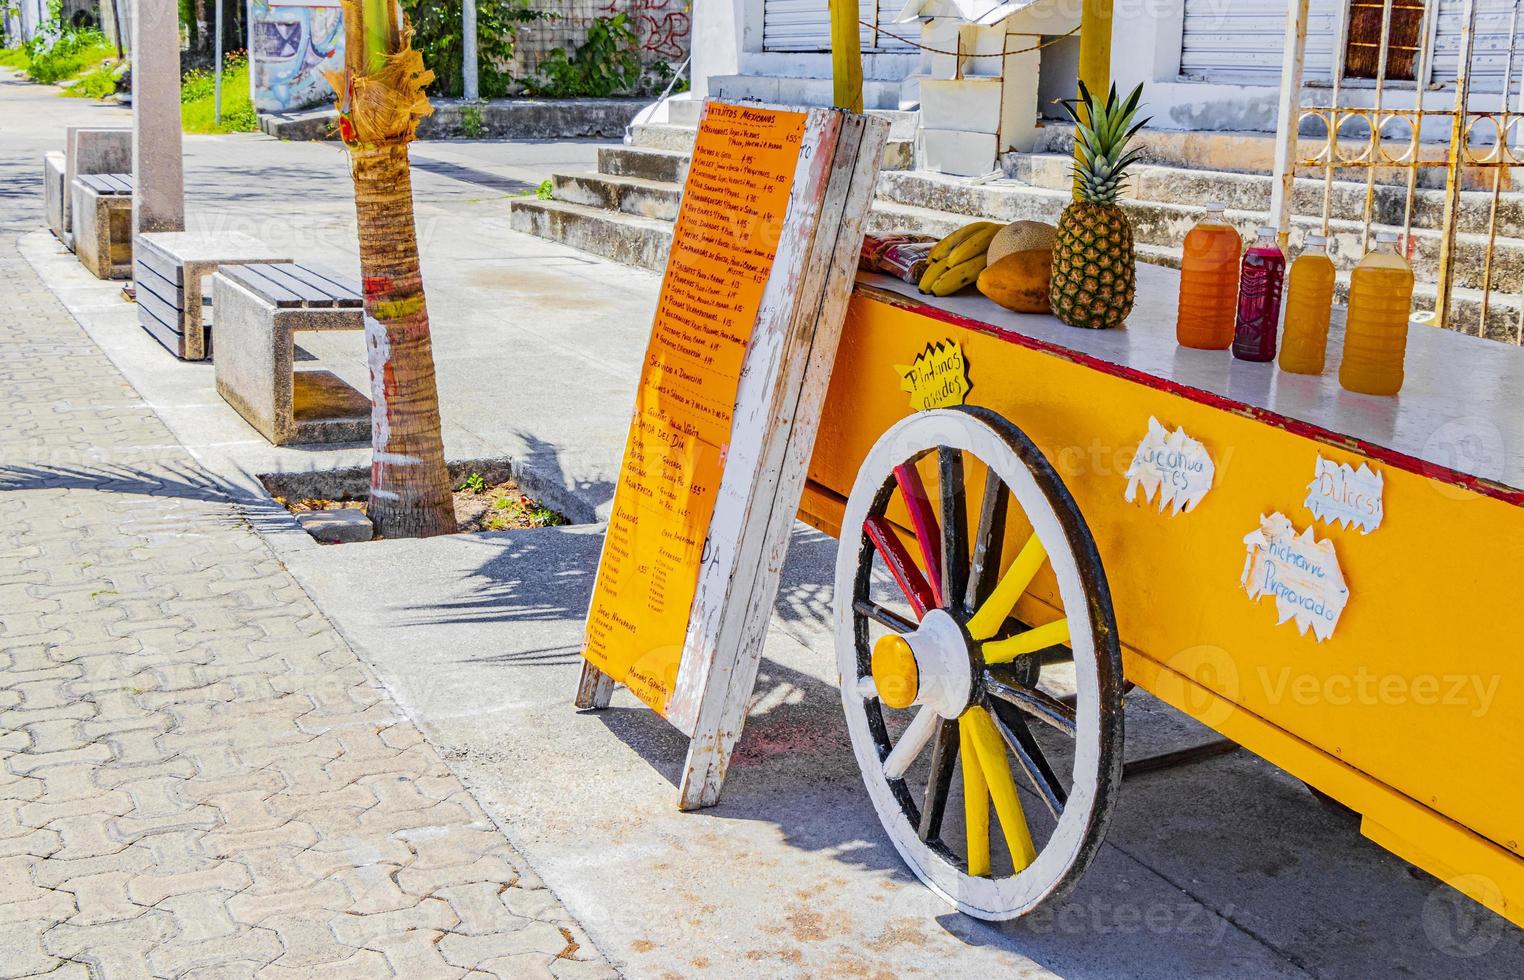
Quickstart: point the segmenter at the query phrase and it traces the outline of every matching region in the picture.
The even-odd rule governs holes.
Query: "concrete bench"
[[[206,324],[203,309],[204,279],[225,265],[289,262],[289,256],[281,255],[252,237],[236,232],[209,234],[186,232],[152,232],[139,235],[134,246],[134,278],[140,325],[176,356],[185,360],[203,360],[212,356],[212,328]]]
[[[44,198],[50,228],[66,247],[73,249],[72,186],[75,177],[86,174],[126,174],[132,171],[132,129],[124,127],[111,128],[75,126],[66,128],[65,149],[60,156],[56,151],[44,154]]]
[[[66,232],[64,226],[64,201],[68,191],[65,181],[66,165],[66,155],[60,151],[49,151],[44,154],[43,169],[45,211],[49,228],[61,242],[66,242]]]
[[[214,371],[217,392],[274,445],[368,441],[372,432],[370,399],[327,370],[295,370],[294,334],[300,331],[363,330],[363,304],[358,284],[336,274],[307,265],[284,263],[224,266],[212,277],[217,341]]]
[[[71,190],[75,253],[85,267],[100,279],[130,278],[132,273],[132,206],[133,182],[130,174],[82,174],[74,179]]]

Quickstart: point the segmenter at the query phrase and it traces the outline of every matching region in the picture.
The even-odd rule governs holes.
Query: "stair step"
[[[740,75],[711,76],[709,83],[709,96],[726,101],[754,101],[778,105],[828,106],[833,104],[834,86],[831,78]],[[862,87],[865,109],[900,110],[902,83],[898,80],[864,79]],[[906,55],[907,65],[914,63],[915,55]]]
[[[553,175],[553,198],[557,201],[630,214],[662,221],[675,222],[682,193],[682,186],[675,183],[593,173]]]
[[[552,240],[624,264],[660,272],[664,269],[674,226],[669,222],[561,201],[519,200],[510,201],[510,223],[513,230]]]
[[[649,149],[687,154],[691,151],[696,135],[696,128],[664,124],[642,124],[631,128],[631,147],[641,149]],[[891,138],[886,143],[881,170],[908,170],[913,168],[915,160],[915,144],[913,138]]]
[[[1143,164],[1131,168],[1127,199],[1196,205],[1209,201],[1221,201],[1232,209],[1268,213],[1274,181],[1270,175],[1189,169]],[[1008,157],[1009,175],[1028,184],[1055,189],[1069,188],[1072,157],[1055,154],[1021,154]],[[1462,191],[1458,230],[1464,233],[1486,234],[1492,199],[1491,191]],[[1372,212],[1376,224],[1401,226],[1404,220],[1406,186],[1375,184]],[[1333,185],[1331,214],[1343,217],[1363,216],[1366,197],[1365,181],[1336,180]],[[1444,191],[1419,187],[1415,195],[1413,221],[1414,227],[1436,229],[1442,226]],[[1498,228],[1502,237],[1524,237],[1524,195],[1507,191],[1499,197]],[[1293,211],[1303,215],[1321,215],[1324,183],[1321,178],[1299,177],[1295,184]]]
[[[612,146],[598,149],[598,172],[606,175],[639,178],[656,181],[680,184],[685,182],[689,159],[689,153],[637,147]]]

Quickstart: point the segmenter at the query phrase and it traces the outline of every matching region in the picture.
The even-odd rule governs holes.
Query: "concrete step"
[[[675,222],[683,188],[677,183],[591,173],[553,176],[553,198],[558,201],[664,221]]]
[[[689,153],[650,148],[617,146],[598,148],[598,172],[606,175],[639,178],[654,181],[681,184],[685,182],[689,159]]]
[[[1038,187],[1006,179],[980,183],[928,172],[881,173],[877,194],[881,201],[961,215],[968,219],[1057,221],[1069,199],[1068,188]],[[1133,222],[1137,243],[1177,248],[1204,211],[1203,205],[1128,199],[1121,202]],[[1500,237],[1491,243],[1493,265],[1491,286],[1494,292],[1515,293],[1524,288],[1524,239]],[[1489,244],[1485,234],[1457,234],[1455,285],[1478,289],[1482,286]],[[1352,268],[1364,253],[1362,223],[1346,219],[1331,221],[1329,251],[1337,267]],[[1441,240],[1436,231],[1415,228],[1412,264],[1418,282],[1436,282]],[[1229,210],[1228,217],[1247,239],[1269,218],[1264,212]],[[1321,219],[1297,215],[1292,224],[1303,233],[1320,231]],[[1373,230],[1401,231],[1393,226],[1375,226]],[[1294,233],[1292,241],[1300,241],[1301,234]]]
[[[829,78],[739,75],[711,76],[709,83],[709,93],[711,97],[727,101],[755,101],[779,105],[830,106],[834,99],[833,81]],[[864,109],[900,110],[902,83],[898,80],[865,79],[863,83]],[[913,61],[914,55],[906,56]]]
[[[677,126],[668,124],[645,124],[632,127],[631,147],[686,153],[691,151],[696,135],[696,127]],[[881,166],[881,170],[907,170],[913,168],[915,161],[915,143],[913,134],[908,138],[891,137],[887,142]]]
[[[1217,200],[1236,210],[1269,212],[1274,179],[1269,174],[1249,174],[1146,165],[1133,166],[1127,196],[1132,199],[1195,205]],[[1016,179],[1032,185],[1062,190],[1069,188],[1072,157],[1056,154],[1022,154],[1009,157],[1006,172]],[[1378,224],[1400,227],[1404,221],[1406,194],[1405,186],[1378,184],[1373,186],[1372,218]],[[1464,233],[1486,234],[1492,203],[1491,191],[1462,191],[1458,230]],[[1364,181],[1337,180],[1332,184],[1331,212],[1335,217],[1358,218],[1364,211],[1367,189]],[[1419,188],[1415,193],[1413,219],[1416,228],[1438,229],[1443,223],[1444,192],[1440,189]],[[1524,195],[1506,191],[1498,198],[1498,234],[1512,238],[1524,237]],[[1324,186],[1322,178],[1300,177],[1295,182],[1293,213],[1321,216]]]
[[[674,225],[666,221],[555,200],[518,199],[510,202],[510,220],[513,230],[556,241],[618,262],[659,272],[664,270]]]

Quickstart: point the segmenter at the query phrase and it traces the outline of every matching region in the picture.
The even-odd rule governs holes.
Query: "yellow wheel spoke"
[[[1019,873],[1035,860],[1036,853],[1028,825],[1007,760],[1004,742],[992,721],[981,706],[973,706],[963,715],[964,728],[968,729],[983,772],[987,792],[992,801],[1014,865],[1014,870]]]
[[[989,834],[989,792],[973,739],[972,726],[967,723],[969,712],[958,721],[967,843],[968,874],[972,877],[987,876],[991,871]]]
[[[984,603],[967,622],[967,629],[974,640],[987,640],[998,632],[1011,613],[1020,597],[1025,593],[1047,557],[1045,549],[1034,532]]]
[[[983,645],[982,653],[986,663],[1006,663],[1020,656],[1037,652],[1052,646],[1068,644],[1070,637],[1068,619],[1064,618],[1040,626],[1003,640],[988,642]]]

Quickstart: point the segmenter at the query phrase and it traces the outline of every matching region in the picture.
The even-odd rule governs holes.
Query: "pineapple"
[[[1104,103],[1093,96],[1081,81],[1079,98],[1062,103],[1076,125],[1075,199],[1063,212],[1054,249],[1050,291],[1051,308],[1060,321],[1075,327],[1112,328],[1121,325],[1132,309],[1135,295],[1136,273],[1132,225],[1116,200],[1126,180],[1126,169],[1142,153],[1141,149],[1125,150],[1128,142],[1149,120],[1133,124],[1142,91],[1141,84],[1120,104],[1114,84]]]

